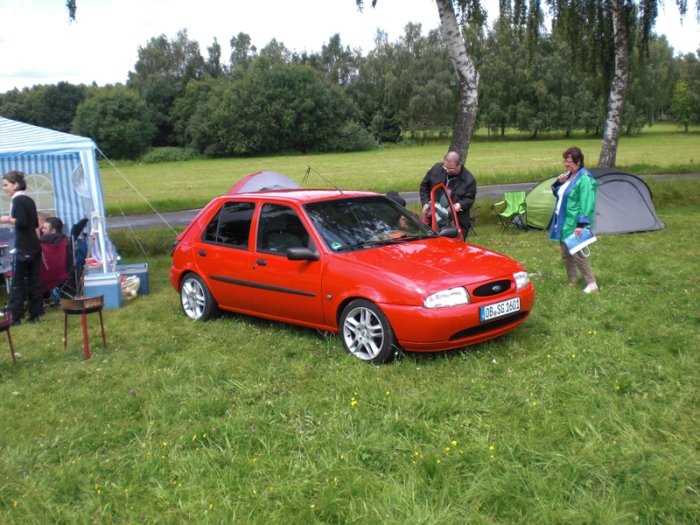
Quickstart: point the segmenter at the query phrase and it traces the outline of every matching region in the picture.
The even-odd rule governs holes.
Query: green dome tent
[[[653,205],[651,193],[646,183],[639,177],[611,168],[594,168],[589,170],[598,184],[594,229],[595,234],[608,234],[658,230],[663,228],[664,224],[657,216]],[[544,229],[548,226],[555,204],[555,198],[550,187],[557,177],[552,177],[543,181],[533,188],[526,197],[527,209],[527,227]]]

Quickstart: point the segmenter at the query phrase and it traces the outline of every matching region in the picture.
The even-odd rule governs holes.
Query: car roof
[[[341,199],[358,197],[377,196],[383,195],[372,191],[324,189],[276,189],[274,190],[266,190],[222,196],[218,198],[229,201],[245,199],[272,199],[305,204],[314,202]]]

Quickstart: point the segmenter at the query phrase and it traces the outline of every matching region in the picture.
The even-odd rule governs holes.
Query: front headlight
[[[516,290],[520,290],[526,286],[529,282],[529,275],[527,271],[521,271],[513,274],[514,279],[516,284]]]
[[[424,300],[424,308],[439,308],[467,304],[470,302],[469,295],[466,289],[462,287],[458,287],[441,291],[431,295]]]

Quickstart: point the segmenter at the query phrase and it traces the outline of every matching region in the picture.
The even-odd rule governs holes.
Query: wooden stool
[[[81,315],[82,332],[83,338],[84,356],[86,360],[90,358],[87,322],[87,314],[96,312],[99,314],[102,339],[105,347],[107,346],[103,322],[102,311],[104,303],[104,295],[92,297],[79,297],[72,299],[61,299],[60,303],[61,307],[64,312],[64,351],[67,347],[67,339],[68,315]]]
[[[12,340],[10,333],[10,329],[12,322],[12,318],[11,314],[8,314],[4,317],[0,318],[0,332],[4,331],[7,335],[11,355],[13,362],[16,362],[16,358]]]

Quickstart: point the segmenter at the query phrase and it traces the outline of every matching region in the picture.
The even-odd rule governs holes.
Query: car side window
[[[203,241],[216,243],[243,249],[247,249],[249,245],[249,238],[255,204],[248,202],[226,202],[219,210],[204,230]]]
[[[288,248],[297,247],[308,247],[315,251],[313,243],[296,212],[292,209],[286,206],[268,203],[263,206],[261,211],[258,230],[257,247],[258,251],[285,255]]]

